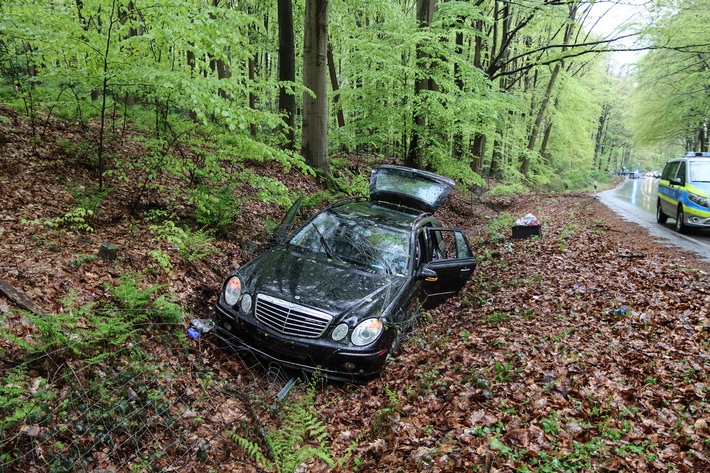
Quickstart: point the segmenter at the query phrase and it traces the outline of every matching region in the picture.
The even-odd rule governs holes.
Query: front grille
[[[272,329],[282,334],[296,337],[313,338],[320,338],[329,325],[333,317],[326,313],[295,304],[266,295],[258,294],[256,301],[255,314],[258,321]]]

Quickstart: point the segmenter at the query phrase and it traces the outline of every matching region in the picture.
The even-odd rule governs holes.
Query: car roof
[[[669,160],[665,163],[668,164],[674,162],[688,161],[703,160],[710,158],[710,152],[700,152],[688,151],[684,155]]]
[[[382,225],[409,230],[416,221],[422,218],[429,217],[433,218],[431,213],[418,211],[410,208],[386,203],[370,201],[362,199],[350,199],[339,201],[331,205],[325,210],[330,212],[347,216],[359,217]]]

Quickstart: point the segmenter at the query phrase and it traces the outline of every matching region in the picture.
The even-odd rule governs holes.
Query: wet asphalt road
[[[703,260],[710,262],[710,230],[690,230],[687,235],[681,235],[673,231],[675,220],[670,218],[668,222],[664,225],[657,223],[655,214],[656,206],[658,179],[643,177],[639,179],[628,179],[617,188],[597,193],[601,202],[607,206],[624,220],[636,223],[642,227],[652,236],[656,238],[662,243],[678,247],[696,254]]]

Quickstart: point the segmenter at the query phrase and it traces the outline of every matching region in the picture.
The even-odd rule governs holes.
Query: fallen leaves
[[[433,432],[430,438],[438,447],[382,458],[361,451],[367,471],[421,470],[427,457],[426,469],[433,471],[460,471],[474,465],[507,472],[525,465],[530,469],[555,467],[557,471],[606,470],[642,471],[699,470],[709,467],[706,456],[708,378],[707,277],[702,263],[691,263],[671,250],[661,247],[586,196],[552,197],[537,196],[533,205],[545,228],[543,239],[483,244],[478,253],[494,256],[481,260],[472,281],[460,298],[432,311],[432,322],[420,328],[416,338],[403,346],[403,355],[386,369],[381,379],[370,384],[371,395],[383,399],[386,387],[395,385],[406,414],[401,423]],[[388,445],[413,442],[415,437],[401,435],[407,427],[383,435]],[[528,207],[521,202],[508,204],[522,215]],[[595,222],[578,221],[573,215],[594,215]]]
[[[707,367],[710,362],[710,289],[707,276],[708,266],[653,241],[638,228],[621,220],[586,195],[504,197],[484,207],[455,192],[440,213],[441,220],[469,230],[480,263],[471,282],[457,298],[434,310],[390,362],[380,378],[364,386],[327,385],[319,394],[316,404],[327,424],[334,457],[344,459],[339,471],[515,471],[701,471],[710,469],[706,452],[710,443]],[[55,155],[36,160],[29,149],[17,149],[17,160],[0,160],[0,200],[6,203],[0,215],[0,276],[52,312],[62,311],[62,297],[72,288],[84,303],[106,299],[106,290],[125,269],[151,274],[151,283],[166,283],[194,318],[209,317],[222,276],[249,256],[247,247],[226,239],[214,243],[220,249],[209,261],[176,265],[168,276],[147,255],[154,243],[147,225],[126,212],[131,190],[119,187],[109,198],[91,237],[21,222],[66,214],[74,202],[56,176],[90,185],[93,178],[82,168],[69,166]],[[186,370],[170,386],[163,380],[154,385],[173,400],[174,414],[186,436],[181,446],[205,442],[213,453],[204,463],[166,447],[159,466],[174,470],[171,454],[192,472],[214,469],[258,471],[257,467],[225,449],[224,430],[243,423],[258,432],[262,424],[278,426],[268,407],[245,414],[246,403],[218,384],[206,383],[203,372],[228,385],[251,389],[256,398],[269,398],[268,388],[278,393],[278,382],[254,384],[254,378],[265,375],[232,352],[220,352],[213,344],[197,342],[191,354],[177,354],[147,335],[142,342],[157,362],[173,362]],[[501,208],[517,216],[533,212],[543,224],[543,239],[510,240],[508,233],[495,243],[484,234],[485,227]],[[251,200],[237,220],[238,242],[258,239],[267,217],[278,220],[280,209]],[[8,300],[0,297],[0,310],[6,329],[21,337],[32,335],[33,328]],[[257,173],[282,177],[290,189],[313,190],[317,185],[303,176],[260,163]],[[103,241],[111,241],[118,247],[121,270],[94,257]],[[119,470],[114,453],[97,450],[92,453],[97,466]],[[41,432],[35,424],[23,425],[23,438],[33,439]],[[0,348],[12,360],[13,345],[3,340]],[[125,390],[131,403],[138,397],[129,385]],[[87,384],[86,372],[81,372],[76,382]],[[145,373],[146,383],[153,383],[153,373]],[[67,138],[68,129],[53,137]]]

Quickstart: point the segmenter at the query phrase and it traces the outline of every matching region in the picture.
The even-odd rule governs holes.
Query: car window
[[[468,258],[472,256],[472,253],[464,235],[459,231],[452,229],[432,229],[429,230],[434,246],[433,260],[444,259],[449,259]]]
[[[429,230],[430,242],[430,246],[431,250],[430,257],[431,260],[446,259],[446,248],[443,241],[440,236],[440,232],[436,230]]]
[[[675,177],[677,169],[678,169],[679,164],[678,160],[674,162],[668,163],[664,168],[661,179],[665,180],[669,180]]]
[[[686,162],[684,161],[682,162],[681,162],[678,170],[675,177],[676,177],[681,179],[683,183],[685,183],[686,177]]]
[[[410,254],[408,236],[404,231],[382,226],[361,217],[351,218],[345,215],[328,212],[319,214],[293,237],[290,243],[313,252],[322,253],[333,259],[363,267],[367,269],[399,275],[404,275],[407,269]]]
[[[691,182],[710,182],[710,160],[701,162],[696,161],[690,163],[690,174],[689,174]]]

